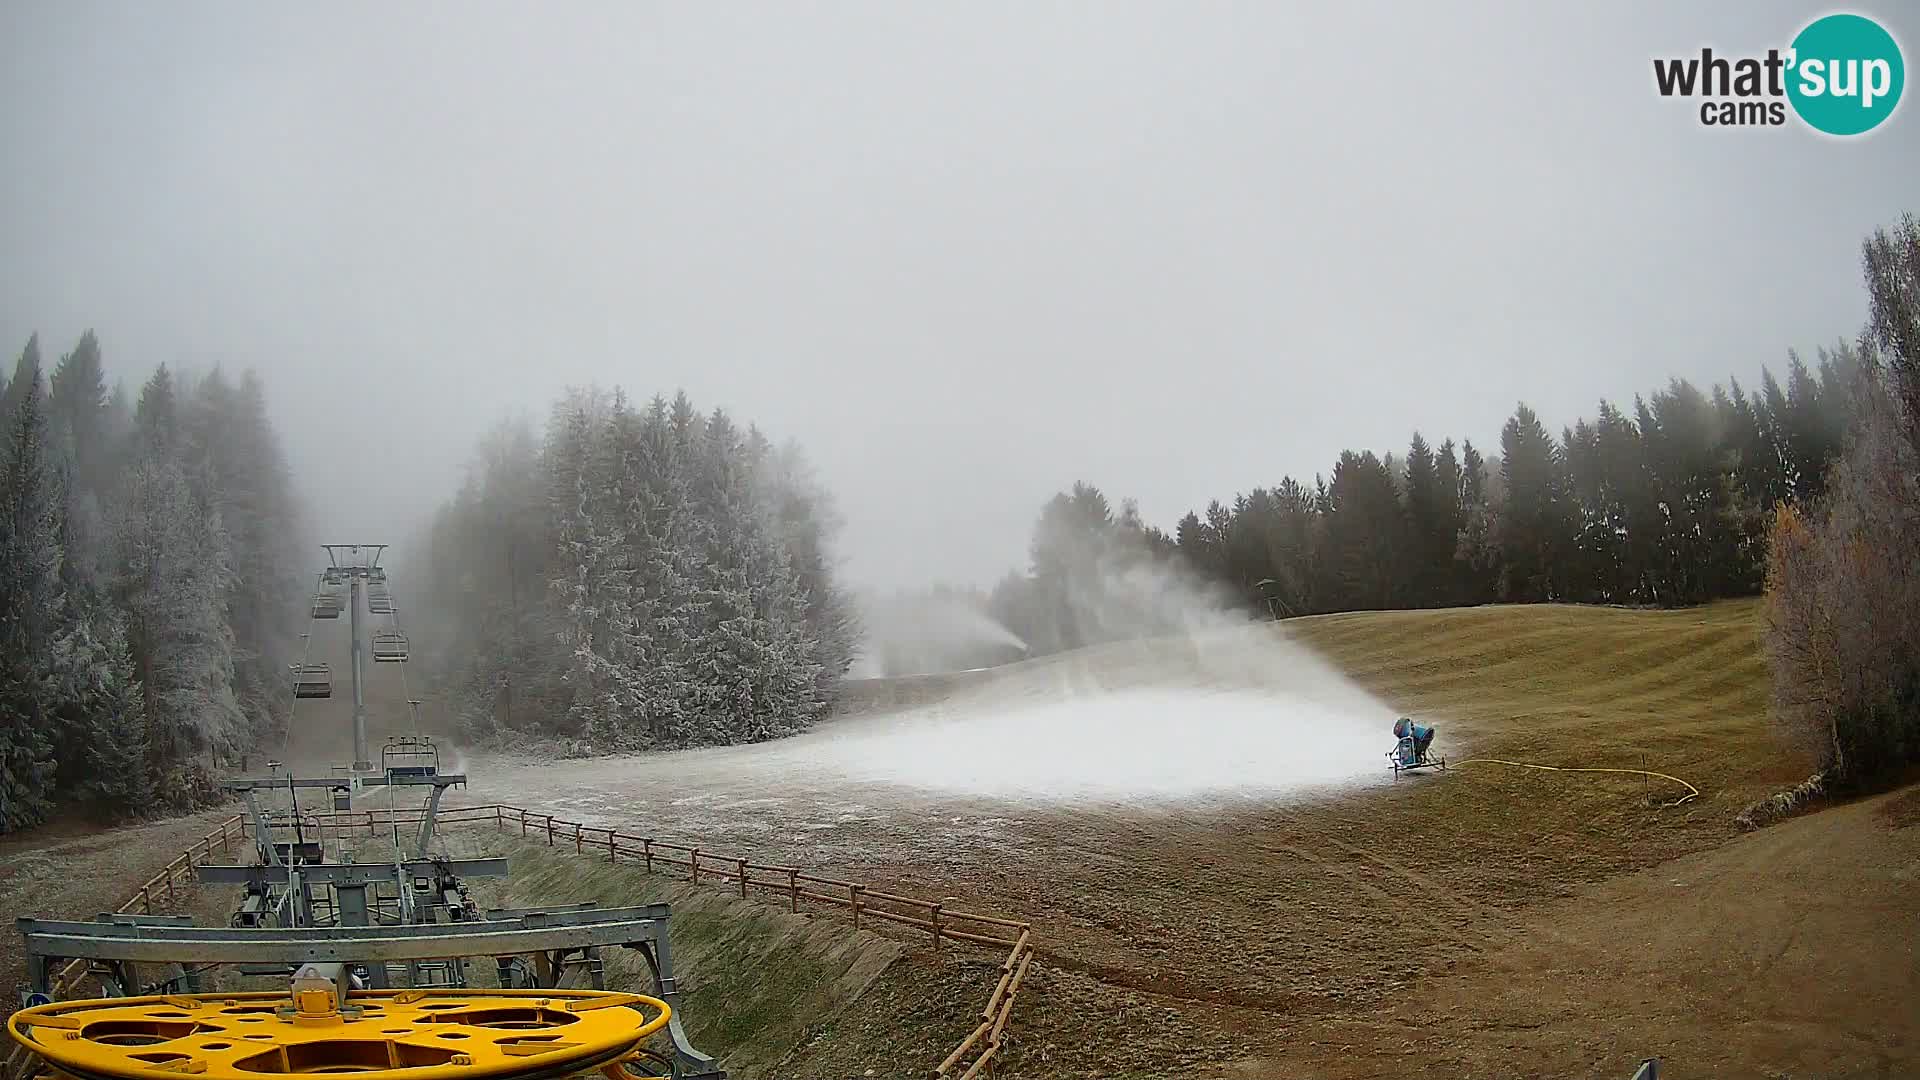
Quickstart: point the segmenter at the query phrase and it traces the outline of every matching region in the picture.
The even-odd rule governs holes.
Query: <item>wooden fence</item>
[[[492,823],[498,829],[518,828],[521,837],[542,838],[553,848],[571,847],[576,854],[640,863],[647,872],[684,872],[691,883],[731,884],[744,899],[756,890],[786,898],[791,912],[799,912],[803,901],[846,911],[858,930],[864,917],[927,932],[937,958],[948,941],[1007,949],[997,983],[973,1030],[932,1072],[932,1077],[971,1080],[994,1067],[1015,1000],[1033,957],[1030,923],[950,909],[941,903],[873,889],[864,884],[808,872],[798,867],[760,863],[683,844],[628,834],[609,827],[591,826],[505,803],[439,809],[435,825]],[[151,914],[157,901],[173,901],[176,884],[192,881],[192,866],[209,859],[216,844],[230,857],[234,843],[250,834],[250,826],[236,815],[193,845],[145,883],[118,909],[120,913]],[[376,835],[419,824],[424,810],[308,811],[301,815],[304,824],[317,830],[352,831]],[[58,998],[85,974],[83,961],[66,964],[53,983]],[[6,1075],[15,1075],[25,1047],[7,1059]]]
[[[939,902],[877,890],[862,883],[813,873],[795,866],[766,864],[689,845],[625,833],[610,827],[592,826],[521,807],[498,803],[440,809],[435,823],[445,825],[491,823],[498,829],[516,829],[523,838],[542,839],[553,848],[571,847],[576,854],[640,863],[647,872],[684,872],[691,883],[730,884],[744,900],[756,890],[786,898],[790,911],[799,912],[802,902],[821,904],[849,913],[855,930],[866,917],[926,931],[937,957],[947,941],[1008,949],[996,985],[980,1015],[979,1023],[931,1074],[938,1079],[956,1075],[969,1080],[991,1069],[1000,1052],[1013,1005],[1033,956],[1030,923],[951,909]],[[313,827],[358,831],[363,826],[371,836],[420,823],[423,810],[312,811],[304,816]],[[960,1063],[977,1053],[962,1071]]]
[[[226,856],[232,856],[235,842],[248,836],[248,828],[238,815],[223,820],[218,828],[191,845],[156,874],[144,882],[115,912],[119,914],[151,915],[157,902],[173,902],[177,886],[193,884],[193,866],[210,858],[217,845]],[[50,981],[55,1000],[63,998],[79,984],[86,971],[85,960],[72,960],[61,968]],[[0,1072],[0,1076],[13,1077],[30,1075],[31,1052],[18,1043],[12,1045]]]

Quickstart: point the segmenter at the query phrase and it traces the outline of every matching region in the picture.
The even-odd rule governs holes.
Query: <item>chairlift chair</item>
[[[372,657],[375,662],[405,662],[408,658],[408,641],[404,633],[396,629],[377,631],[373,634],[371,645]]]
[[[328,591],[313,595],[311,609],[311,617],[317,619],[336,619],[341,615],[342,607],[338,597]]]
[[[416,777],[438,775],[439,756],[437,748],[429,736],[398,736],[389,738],[387,744],[382,749],[382,771],[390,777],[395,776]]]
[[[329,664],[324,663],[291,664],[293,689],[295,698],[331,698],[331,681]]]
[[[385,569],[381,567],[376,566],[370,568],[367,575],[370,582],[381,583],[387,581],[387,574]]]

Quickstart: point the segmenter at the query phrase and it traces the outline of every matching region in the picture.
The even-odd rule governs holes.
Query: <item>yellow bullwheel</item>
[[[258,1080],[264,1074],[356,1072],[371,1080],[536,1080],[596,1070],[636,1080],[625,1064],[655,1058],[642,1045],[670,1021],[668,1004],[644,995],[592,990],[352,990],[342,1003],[331,989],[304,989],[296,982],[294,992],[149,996],[57,1002],[16,1011],[8,1020],[8,1034],[42,1058],[57,1076],[81,1080],[153,1080],[154,1075],[187,1074],[210,1080]]]

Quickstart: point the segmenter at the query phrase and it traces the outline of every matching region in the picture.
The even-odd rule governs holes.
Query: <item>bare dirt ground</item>
[[[961,906],[1034,919],[1044,959],[1020,1001],[1006,1063],[1012,1075],[1079,1077],[1627,1076],[1648,1055],[1676,1076],[1885,1077],[1920,1074],[1920,965],[1913,951],[1920,934],[1920,794],[1911,789],[1739,835],[1731,819],[1749,801],[1805,777],[1810,766],[1768,732],[1753,605],[1730,604],[1684,613],[1541,607],[1360,614],[1247,629],[1230,649],[1125,645],[912,686],[868,687],[853,717],[782,743],[634,758],[556,762],[475,756],[448,761],[474,776],[467,802],[505,801],[722,852],[819,867]],[[1310,646],[1386,707],[1438,723],[1447,756],[1660,770],[1692,781],[1702,796],[1677,807],[1678,786],[1646,777],[1536,772],[1483,763],[1391,781],[1380,758],[1369,777],[1286,790],[1239,787],[1147,799],[990,794],[926,785],[927,762],[902,766],[870,748],[904,727],[956,724],[1046,702],[1098,703],[1145,686],[1196,693],[1273,689],[1295,677],[1284,638]],[[1068,777],[1080,763],[1045,733],[994,728],[986,747],[941,742],[962,769],[981,755],[1017,760],[1037,747]],[[1199,706],[1152,731],[1171,761],[1210,714]],[[310,732],[338,731],[338,715],[312,710]],[[204,826],[181,827],[178,847]]]
[[[13,929],[13,919],[24,916],[85,919],[118,909],[138,885],[155,874],[235,811],[227,808],[191,816],[111,830],[71,822],[0,839],[0,969],[0,989],[6,990],[9,1012],[14,1005],[12,988],[25,978],[20,939]]]
[[[1741,838],[1730,821],[1746,802],[1806,775],[1809,766],[1769,734],[1751,604],[1675,613],[1546,608],[1357,615],[1292,624],[1291,630],[1392,706],[1438,721],[1451,756],[1652,769],[1690,779],[1703,796],[1671,807],[1685,789],[1645,777],[1543,773],[1479,763],[1438,774],[1283,795],[1238,791],[1150,802],[971,797],[875,780],[851,786],[833,741],[869,738],[864,719],[775,746],[569,763],[474,761],[475,800],[519,800],[562,815],[770,859],[804,859],[890,887],[1035,919],[1048,968],[1023,1006],[1011,1064],[1032,1075],[1354,1076],[1526,1071],[1530,1075],[1627,1075],[1642,1056],[1661,1055],[1684,1075],[1898,1075],[1916,1068],[1913,943],[1920,902],[1910,882],[1920,834],[1853,806]],[[949,699],[960,712],[1038,697],[1093,697],[1148,682],[1235,681],[1212,664],[1143,668],[1125,649],[1078,654],[1000,670]]]

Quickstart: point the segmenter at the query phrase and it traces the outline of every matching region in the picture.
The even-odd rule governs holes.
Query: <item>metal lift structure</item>
[[[198,867],[201,881],[244,885],[244,895],[233,916],[234,926],[281,927],[400,925],[439,921],[467,921],[478,917],[460,880],[471,877],[505,877],[504,859],[453,861],[432,854],[434,828],[441,801],[448,789],[465,786],[466,776],[439,772],[438,752],[428,737],[395,738],[384,751],[382,784],[392,796],[407,788],[428,790],[415,836],[402,836],[396,819],[389,841],[367,836],[368,845],[381,850],[378,862],[356,858],[356,849],[342,835],[330,854],[322,818],[301,810],[301,791],[325,791],[329,811],[348,811],[352,806],[352,783],[347,777],[278,777],[229,779],[222,787],[245,797],[257,859],[250,865]],[[263,804],[263,798],[284,793],[288,802],[283,811]],[[374,987],[388,985],[383,973],[375,973]],[[420,972],[408,972],[408,984],[418,983]],[[465,985],[456,971],[451,985]]]
[[[344,611],[349,616],[351,657],[350,676],[353,694],[352,763],[348,772],[357,779],[375,776],[367,745],[364,679],[364,663],[367,658],[378,664],[406,664],[410,658],[410,641],[400,626],[386,569],[379,564],[387,544],[358,544],[323,544],[329,560],[319,573],[309,609],[314,625],[305,636],[311,648],[312,633],[319,620],[337,620]],[[333,673],[328,664],[304,659],[291,667],[292,688],[295,699],[332,697]],[[363,608],[368,616],[385,616],[385,623],[364,634],[361,622]],[[416,702],[409,694],[410,706]]]
[[[544,1080],[598,1068],[612,1080],[725,1080],[716,1060],[693,1047],[682,1026],[666,904],[603,910],[592,903],[482,910],[469,894],[467,879],[507,877],[506,858],[456,859],[434,849],[441,798],[467,777],[440,772],[439,750],[427,736],[394,737],[382,748],[380,784],[390,793],[424,792],[417,829],[348,837],[313,802],[335,812],[352,810],[355,786],[345,777],[270,776],[230,779],[223,786],[245,798],[254,846],[253,863],[194,867],[202,883],[239,885],[242,891],[226,927],[199,927],[184,917],[101,915],[91,922],[18,919],[27,957],[29,1001],[49,1001],[14,1014],[8,1031],[70,1080],[150,1080],[154,1069],[239,1079],[249,1073],[373,1071],[388,1079],[447,1080],[452,1074],[414,1070],[459,1063],[431,1051],[456,1040],[475,1066],[457,1074],[509,1080]],[[606,992],[604,950],[611,947],[637,951],[652,978],[647,996]],[[84,960],[105,993],[100,999],[52,1003],[54,975],[72,959]],[[201,993],[209,973],[222,967],[246,976],[289,980],[283,993]],[[582,1051],[578,1015],[630,1009],[595,1052]],[[469,965],[485,959],[499,989],[476,989]],[[250,1043],[222,1034],[232,1023]]]
[[[7,1034],[36,1053],[57,1080],[151,1080],[157,1074],[191,1074],[206,1080],[257,1080],[261,1073],[361,1072],[370,1080],[546,1080],[598,1071],[609,1080],[725,1080],[718,1062],[693,1047],[682,1026],[666,904],[604,909],[591,903],[483,910],[470,894],[469,880],[508,876],[505,858],[454,858],[436,847],[436,821],[445,794],[466,784],[465,774],[442,772],[439,750],[426,735],[394,736],[382,747],[377,769],[367,752],[360,617],[364,591],[368,613],[389,617],[369,642],[375,662],[406,662],[408,655],[377,544],[331,545],[310,606],[313,620],[351,616],[353,697],[353,762],[324,777],[282,775],[280,762],[267,762],[269,775],[228,779],[222,787],[244,798],[254,846],[251,863],[194,866],[199,882],[242,889],[224,927],[195,926],[189,917],[112,914],[81,922],[20,918],[29,982]],[[610,947],[637,951],[651,976],[650,995],[607,992],[603,951]],[[344,823],[360,792],[384,791],[391,810],[389,832],[350,832]],[[73,959],[83,961],[103,996],[87,1000],[54,1001],[55,974]],[[331,697],[330,666],[302,659],[290,672],[294,699]],[[279,987],[265,992],[201,992],[221,968]],[[399,799],[418,794],[417,824],[402,830]],[[473,964],[484,959],[498,989],[476,988]],[[406,696],[417,732],[420,700]]]
[[[311,608],[312,619],[337,619],[343,610],[349,615],[353,699],[352,774],[365,777],[375,769],[368,755],[363,677],[365,656],[381,663],[406,662],[409,654],[408,640],[397,624],[386,569],[379,565],[388,544],[321,544],[329,563],[322,568]],[[303,663],[295,668],[295,697],[329,697],[331,676],[324,664]],[[368,648],[363,648],[362,607],[371,615],[389,615],[389,626],[373,631]]]

